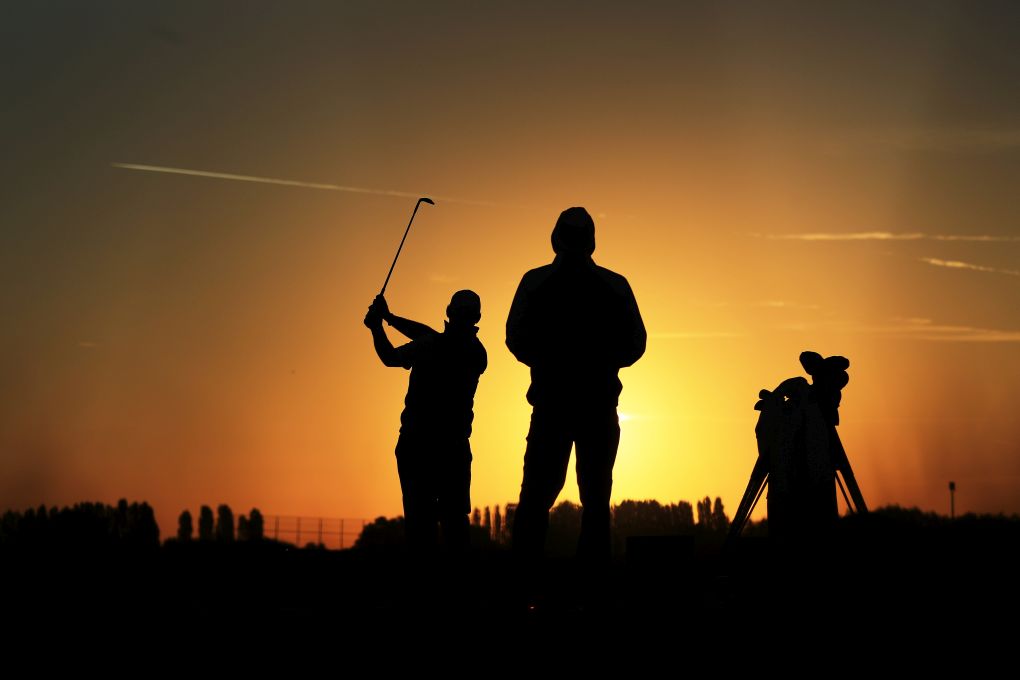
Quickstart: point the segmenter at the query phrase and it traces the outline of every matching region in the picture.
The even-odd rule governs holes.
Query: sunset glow
[[[479,335],[490,360],[475,397],[472,503],[481,506],[517,501],[528,421],[528,371],[504,347],[506,314],[522,273],[552,260],[550,232],[561,209],[584,205],[596,220],[596,262],[628,277],[649,333],[646,356],[622,372],[622,434],[613,499],[689,500],[719,495],[732,513],[755,460],[756,393],[802,372],[796,358],[803,349],[850,358],[850,382],[843,393],[840,433],[869,506],[895,503],[948,513],[947,481],[956,480],[956,512],[1020,512],[1020,202],[1019,6],[991,3],[845,4],[622,3],[533,6],[439,3],[273,3],[252,11],[204,3],[131,6],[25,2],[0,10],[4,46],[0,221],[0,366],[0,509],[132,498],[153,504],[165,537],[182,509],[218,503],[275,514],[360,518],[401,514],[394,450],[408,373],[380,365],[361,319],[380,288],[417,196],[435,197],[436,206],[419,211],[386,293],[393,312],[440,328],[451,292],[471,287],[483,300]],[[570,481],[563,498],[578,499]]]

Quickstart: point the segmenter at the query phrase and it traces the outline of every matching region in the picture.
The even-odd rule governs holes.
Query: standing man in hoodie
[[[636,362],[645,352],[646,333],[633,292],[624,277],[594,263],[592,256],[595,249],[594,222],[584,207],[573,207],[562,212],[551,235],[555,261],[527,272],[519,284],[507,321],[507,346],[517,359],[531,368],[531,385],[526,396],[533,409],[524,460],[523,482],[513,529],[513,549],[527,558],[542,555],[550,511],[565,482],[572,444],[576,451],[577,477],[583,511],[577,555],[586,561],[605,562],[610,558],[610,505],[612,474],[620,437],[617,406],[622,387],[617,371]]]

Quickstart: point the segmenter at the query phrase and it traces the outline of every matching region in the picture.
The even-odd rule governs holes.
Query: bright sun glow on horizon
[[[596,217],[596,262],[628,277],[649,334],[647,355],[621,373],[621,438],[612,499],[656,499],[665,503],[719,496],[733,513],[756,457],[757,392],[802,372],[797,355],[807,349],[850,358],[850,382],[843,393],[840,433],[869,506],[897,504],[948,513],[947,481],[957,482],[956,511],[1020,513],[1020,421],[1020,208],[1016,39],[1020,6],[932,2],[859,6],[689,3],[516,6],[390,3],[273,5],[220,17],[201,3],[142,3],[112,7],[58,0],[54,3],[15,3],[5,10],[4,196],[0,204],[0,362],[0,496],[10,508],[126,499],[152,503],[165,538],[182,510],[226,503],[237,512],[368,519],[402,512],[394,453],[408,374],[379,364],[362,319],[382,283],[417,196],[432,196],[437,204],[418,213],[386,292],[393,311],[441,329],[451,292],[470,287],[483,299],[479,336],[490,358],[474,401],[472,503],[481,507],[517,501],[529,423],[528,370],[505,349],[506,313],[523,273],[551,261],[550,231],[561,209],[580,204]],[[572,471],[562,499],[578,500]]]

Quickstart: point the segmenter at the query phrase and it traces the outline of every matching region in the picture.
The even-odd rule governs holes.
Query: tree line
[[[115,505],[85,502],[62,508],[41,506],[21,512],[6,511],[0,519],[0,550],[19,551],[75,550],[92,551],[107,549],[157,549],[160,544],[160,533],[152,507],[145,503],[128,503],[126,499],[122,499]]]
[[[612,526],[617,550],[621,552],[628,535],[708,535],[724,537],[730,524],[720,497],[713,499],[707,496],[693,506],[685,500],[666,505],[654,500],[635,501],[626,500],[612,507]],[[471,514],[472,544],[480,547],[509,545],[517,504],[508,503],[502,506],[475,508]],[[551,551],[569,553],[574,549],[580,528],[582,509],[580,505],[567,501],[563,501],[551,509],[547,542]],[[380,517],[367,525],[355,543],[355,548],[374,548],[403,545],[403,517],[391,518]]]
[[[264,517],[257,508],[253,508],[246,517],[243,513],[237,518],[236,529],[233,511],[228,505],[222,504],[217,507],[215,518],[211,507],[206,505],[201,506],[198,519],[197,541],[229,543],[236,541],[258,541],[264,539]],[[189,510],[184,510],[179,517],[176,539],[181,542],[188,542],[195,539],[195,532],[193,518]]]
[[[35,551],[51,549],[157,549],[160,545],[160,531],[152,507],[146,502],[132,502],[122,499],[115,505],[85,502],[62,508],[42,506],[21,511],[7,510],[0,518],[0,550],[17,551]],[[264,539],[264,517],[257,507],[235,519],[233,512],[228,505],[220,504],[215,514],[210,506],[203,505],[199,512],[196,535],[193,517],[187,509],[179,516],[176,542],[188,542],[196,539],[203,542],[231,543],[235,541],[256,541]]]
[[[97,503],[82,503],[63,508],[41,506],[21,512],[8,511],[0,519],[0,548],[10,549],[52,546],[101,548],[106,547],[140,547],[155,548],[160,545],[160,531],[152,508],[146,503],[130,503],[123,498],[114,506]],[[705,497],[693,506],[685,501],[665,505],[653,500],[639,501],[625,500],[612,508],[614,535],[618,550],[630,535],[725,534],[729,524],[721,499]],[[179,515],[176,535],[169,540],[180,543],[199,542],[224,544],[239,541],[260,541],[265,539],[264,515],[256,508],[236,517],[229,505],[221,504],[214,511],[210,505],[201,505],[196,522],[189,509]],[[471,515],[471,544],[481,547],[509,546],[516,507],[515,502],[501,506],[475,508]],[[564,500],[552,509],[550,515],[549,542],[553,551],[571,551],[579,531],[582,507]],[[403,518],[380,518],[366,526],[354,545],[360,548],[403,545]]]
[[[105,550],[154,550],[160,547],[160,531],[151,505],[122,499],[115,505],[85,502],[62,508],[42,506],[21,511],[6,511],[0,518],[0,551],[8,554],[38,552],[95,552]],[[665,505],[653,500],[637,501],[625,500],[611,508],[615,548],[621,553],[628,536],[695,535],[714,539],[724,537],[731,523],[720,498],[705,497],[692,505],[685,501]],[[850,531],[861,524],[873,533],[900,537],[905,530],[914,535],[960,533],[977,536],[1016,537],[1020,529],[1020,516],[968,514],[954,519],[917,509],[891,506],[874,510],[866,517],[843,518]],[[222,544],[264,540],[264,516],[256,507],[236,518],[229,505],[220,504],[215,512],[208,504],[200,507],[197,524],[189,510],[180,513],[176,535],[169,541]],[[478,548],[509,546],[517,504],[476,508],[471,514],[471,543]],[[576,543],[582,510],[575,502],[563,501],[550,512],[549,545],[551,552],[568,553]],[[354,544],[358,549],[403,546],[403,518],[380,517],[366,526]],[[767,535],[767,520],[745,526],[744,534]]]

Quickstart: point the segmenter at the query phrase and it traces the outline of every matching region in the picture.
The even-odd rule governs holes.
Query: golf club
[[[426,203],[430,205],[435,205],[434,201],[429,198],[423,197],[418,199],[411,217],[392,263],[381,290],[380,295],[384,295],[387,286],[394,268],[412,224],[417,211],[421,203]]]

